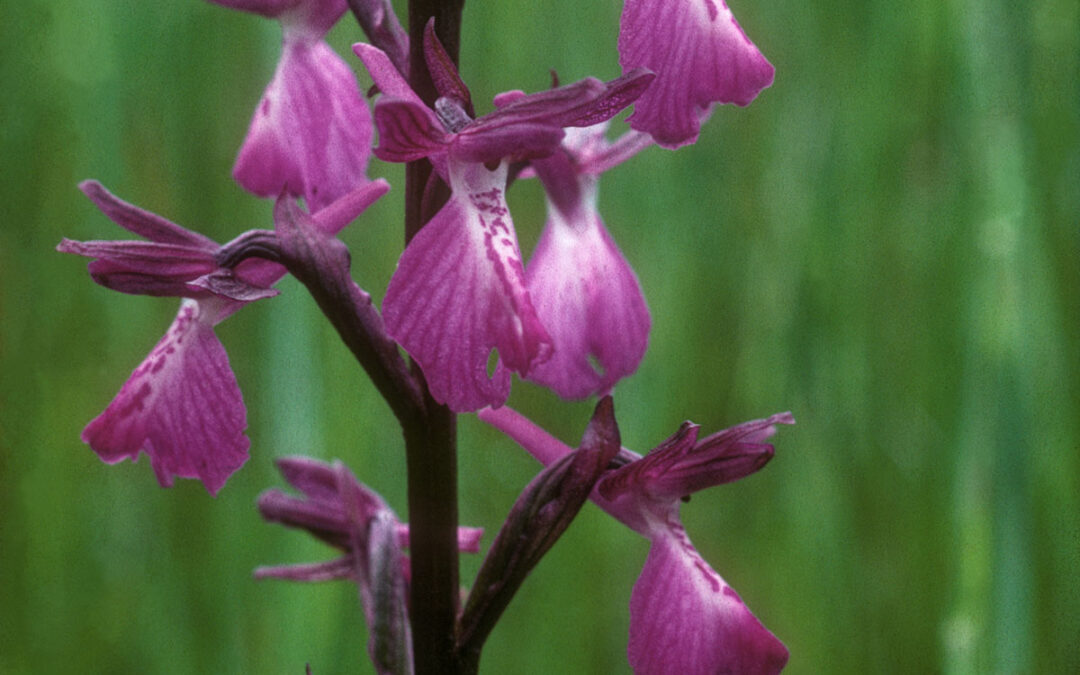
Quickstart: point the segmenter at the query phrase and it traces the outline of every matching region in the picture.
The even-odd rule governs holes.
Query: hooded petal
[[[204,298],[215,296],[245,303],[276,295],[277,291],[238,278],[231,270],[219,268],[213,255],[197,249],[153,242],[131,241],[99,241],[81,242],[65,239],[57,247],[57,251],[97,258],[88,265],[88,270],[95,282],[107,288],[129,294],[169,297]]]
[[[543,361],[550,354],[550,339],[541,324],[526,291],[516,236],[504,196],[506,177],[505,163],[492,172],[480,165],[450,162],[452,198],[406,247],[388,287],[383,310],[388,331],[422,367],[434,398],[457,411],[471,411],[487,405],[500,406],[509,394],[510,369],[526,376],[536,363]],[[497,349],[500,359],[492,377],[487,374],[487,363],[492,351]]]
[[[435,161],[435,156],[447,152],[459,161],[488,163],[507,158],[514,160],[545,157],[555,150],[563,136],[563,128],[589,126],[608,120],[632,102],[648,87],[654,75],[642,69],[633,70],[610,82],[587,78],[571,84],[532,94],[509,92],[496,97],[496,110],[469,123],[466,114],[468,93],[455,72],[446,68],[444,88],[457,92],[453,99],[461,108],[463,125],[451,125],[450,133],[435,112],[423,103],[383,52],[369,45],[358,43],[353,48],[365,65],[384,97],[376,106],[375,119],[380,135],[380,144],[375,153],[386,161],[404,162],[428,157]]]
[[[158,296],[200,298],[215,296],[245,302],[277,294],[266,287],[218,266],[216,257],[219,247],[212,240],[117,198],[95,181],[84,181],[79,187],[104,214],[126,230],[150,240],[93,241],[81,242],[64,238],[57,247],[57,251],[95,258],[87,267],[95,283],[125,293]]]
[[[372,125],[370,112],[359,91],[354,75],[341,58],[322,40],[311,42],[287,39],[276,73],[259,103],[233,170],[234,177],[246,190],[263,197],[276,197],[284,190],[292,195],[304,198],[310,210],[315,211],[368,181],[365,174],[371,143]]]
[[[788,659],[788,650],[749,610],[730,586],[700,557],[673,513],[668,520],[654,530],[646,564],[632,592],[630,607],[630,632],[628,656],[631,667],[640,675],[712,675],[718,673],[737,673],[741,675],[780,673]]]
[[[635,371],[646,351],[650,326],[650,317],[636,276],[604,227],[595,208],[595,181],[586,177],[582,179],[584,196],[577,210],[569,217],[551,203],[548,207],[549,218],[526,272],[527,286],[538,316],[551,335],[553,350],[552,357],[535,368],[529,378],[552,389],[563,398],[579,398],[606,393],[619,380]]]
[[[213,331],[218,301],[185,300],[175,321],[150,354],[134,372],[104,412],[88,424],[81,436],[105,462],[115,463],[127,458],[134,460],[141,451],[148,455],[161,486],[170,487],[175,476],[201,479],[210,493],[215,494],[225,482],[248,458],[249,439],[244,435],[246,413],[239,389],[224,350]]]
[[[761,469],[774,455],[773,445],[763,442],[776,433],[776,424],[794,424],[792,413],[784,412],[762,419],[747,422],[698,440],[698,425],[685,421],[678,431],[639,460],[610,472],[598,487],[599,494],[619,508],[633,510],[633,504],[674,503],[682,497],[707,488],[741,479]]]
[[[656,80],[636,102],[634,112],[627,120],[633,128],[650,133],[659,144],[672,148],[696,141],[702,119],[715,102],[747,105],[773,81],[774,69],[744,33],[723,0],[626,0],[621,19],[619,41],[620,63],[625,70],[642,66],[656,72]]]

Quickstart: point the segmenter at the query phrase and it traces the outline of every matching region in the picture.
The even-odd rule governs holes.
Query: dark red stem
[[[465,673],[455,654],[455,628],[459,606],[457,469],[456,456],[456,415],[432,399],[422,376],[419,376],[427,411],[418,424],[404,425],[407,459],[411,570],[410,610],[416,675]],[[436,33],[456,64],[458,57],[461,13],[464,0],[409,0],[409,80],[414,91],[430,106],[437,96],[423,53],[423,30],[430,18],[434,16]],[[444,186],[434,199],[423,199],[432,170],[429,161],[422,160],[406,165],[405,240],[409,242],[445,201],[449,193]]]

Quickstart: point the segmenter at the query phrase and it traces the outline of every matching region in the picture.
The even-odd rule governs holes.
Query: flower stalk
[[[415,673],[465,673],[455,651],[455,627],[459,606],[457,463],[456,414],[432,398],[422,374],[415,364],[413,368],[424,397],[425,415],[403,429],[406,449],[408,509],[410,522],[412,579],[410,590],[410,609]],[[453,62],[457,64],[461,16],[464,0],[410,0],[408,8],[409,52],[409,84],[425,103],[433,105],[438,95],[425,61],[423,31],[433,17],[436,33]],[[433,176],[431,163],[425,158],[406,165],[405,208],[405,243],[409,242],[450,196],[444,184],[425,199]]]

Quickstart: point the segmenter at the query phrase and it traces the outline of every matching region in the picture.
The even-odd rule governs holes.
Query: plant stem
[[[434,403],[428,395],[429,412],[423,424],[404,428],[407,457],[411,573],[410,606],[415,671],[418,675],[460,672],[455,653],[455,629],[459,603],[456,473],[456,416],[445,407]]]
[[[403,426],[407,459],[411,562],[410,610],[415,671],[419,675],[463,672],[455,654],[455,631],[459,600],[457,524],[456,414],[432,399],[422,375],[416,372],[424,394],[426,414],[417,423]],[[414,91],[430,106],[438,98],[424,59],[423,30],[429,19],[434,16],[436,33],[453,60],[457,63],[461,14],[464,0],[409,0],[410,67],[409,80]],[[444,189],[425,202],[424,195],[433,168],[426,159],[406,165],[405,239],[407,244],[445,201],[449,193]]]

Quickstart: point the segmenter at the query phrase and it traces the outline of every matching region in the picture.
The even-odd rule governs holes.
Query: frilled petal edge
[[[641,67],[649,68],[656,73],[655,82],[636,100],[634,113],[627,120],[632,128],[650,133],[659,144],[672,148],[696,141],[702,118],[714,103],[732,103],[742,106],[748,105],[760,91],[773,82],[774,68],[745,34],[723,0],[626,0],[621,19],[618,46],[621,64],[625,70]]]
[[[140,452],[146,452],[161,486],[171,487],[175,476],[200,479],[211,494],[216,494],[230,475],[246,462],[250,440],[245,436],[246,414],[240,391],[224,350],[213,331],[214,309],[194,300],[184,300],[173,324],[147,357],[135,370],[105,411],[86,426],[81,437],[105,462],[115,463],[127,458],[135,460]]]
[[[657,528],[651,539],[652,543],[645,566],[632,592],[628,656],[631,667],[640,675],[712,675],[716,673],[769,674],[781,672],[788,659],[788,650],[749,610],[734,591],[697,553],[680,524],[673,520]]]

